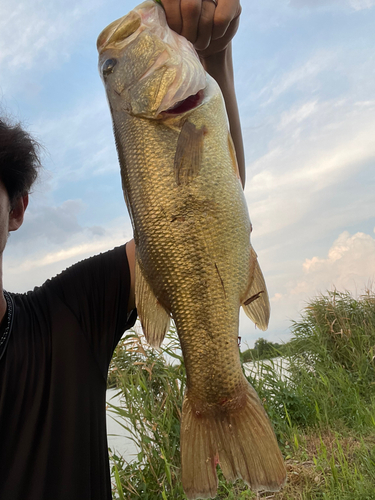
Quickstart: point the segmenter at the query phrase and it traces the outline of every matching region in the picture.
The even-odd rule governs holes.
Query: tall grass
[[[112,406],[113,413],[117,415],[117,420],[130,435],[139,451],[137,460],[128,464],[120,457],[116,455],[112,456],[118,476],[116,483],[120,499],[122,493],[127,499],[182,498],[183,492],[179,478],[180,464],[179,443],[181,408],[185,383],[185,372],[182,358],[178,353],[179,346],[175,332],[171,331],[167,336],[168,344],[159,351],[145,348],[143,338],[135,333],[126,336],[118,345],[113,360],[110,381],[117,387],[121,395],[122,403],[121,407]],[[174,359],[177,363],[170,363]]]
[[[321,296],[310,302],[299,321],[292,323],[292,339],[283,349],[287,370],[280,373],[279,360],[260,361],[246,366],[247,377],[258,393],[269,415],[288,465],[289,482],[282,492],[269,497],[274,499],[375,500],[375,295],[369,291],[356,300],[350,294],[334,291]],[[118,389],[122,400],[121,407],[112,407],[112,412],[132,437],[139,451],[137,459],[129,463],[112,451],[114,499],[185,499],[180,480],[179,435],[182,400],[185,387],[185,371],[176,334],[172,329],[160,352],[149,349],[139,335],[133,333],[123,338],[116,350],[110,372],[110,383]],[[219,470],[219,487],[217,499],[256,498],[240,480],[234,485],[226,483]]]
[[[291,372],[294,387],[304,387],[305,400],[315,407],[315,412],[311,413],[310,423],[341,421],[347,426],[354,429],[364,429],[374,425],[375,407],[375,296],[369,290],[357,300],[348,293],[333,291],[315,299],[306,309],[300,321],[293,324],[292,329],[293,338],[290,344]]]

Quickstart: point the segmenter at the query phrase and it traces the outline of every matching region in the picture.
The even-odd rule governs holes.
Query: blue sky
[[[250,345],[260,336],[276,341],[288,339],[290,320],[296,319],[309,298],[334,287],[360,294],[375,278],[375,34],[375,0],[244,0],[240,29],[234,41],[236,85],[246,151],[247,182],[245,192],[253,225],[252,240],[265,275],[271,299],[272,312],[269,332],[261,333],[242,314],[240,330],[243,340]],[[105,26],[138,5],[136,1],[92,0],[23,0],[16,2],[2,0],[0,7],[0,105],[2,113],[22,121],[44,146],[43,160],[44,171],[32,194],[24,226],[10,237],[5,255],[4,283],[7,289],[20,292],[29,290],[78,260],[113,247],[131,238],[132,232],[122,195],[118,164],[104,89],[97,70],[96,37]]]

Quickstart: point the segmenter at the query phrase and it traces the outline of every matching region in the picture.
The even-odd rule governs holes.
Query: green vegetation
[[[273,423],[287,465],[288,481],[282,492],[263,494],[258,497],[279,500],[375,500],[375,295],[369,291],[357,300],[347,293],[330,292],[317,298],[308,305],[299,321],[292,323],[292,340],[282,347],[285,370],[280,374],[279,360],[261,360],[262,355],[253,358],[253,363],[244,363],[245,372],[259,395]],[[117,418],[132,436],[140,452],[136,460],[128,463],[114,451],[111,455],[115,499],[146,500],[185,499],[180,482],[179,441],[180,411],[185,383],[185,372],[175,332],[171,331],[165,346],[159,351],[148,349],[139,336],[134,333],[124,338],[117,348],[111,368],[110,381],[121,392],[123,403],[121,408],[112,408]],[[217,499],[257,499],[240,480],[232,484],[226,483],[218,469],[220,482]],[[269,347],[263,340],[256,345]]]
[[[287,345],[276,343],[270,342],[263,338],[259,338],[254,344],[254,349],[248,349],[240,353],[242,363],[266,359],[270,359],[282,356],[286,353],[286,349]]]

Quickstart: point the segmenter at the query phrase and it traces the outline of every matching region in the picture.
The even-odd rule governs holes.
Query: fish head
[[[111,108],[124,110],[131,115],[153,119],[162,118],[162,113],[177,108],[189,98],[192,106],[199,103],[199,94],[206,86],[206,74],[191,43],[170,29],[167,23],[163,8],[153,0],[147,0],[128,14],[107,26],[98,37],[97,46],[99,54],[99,70],[104,83]]]

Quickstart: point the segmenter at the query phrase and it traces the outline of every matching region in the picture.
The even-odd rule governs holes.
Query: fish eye
[[[103,76],[108,76],[111,72],[112,74],[113,70],[117,63],[117,60],[113,58],[114,59],[108,59],[103,63],[102,68],[102,72]]]

